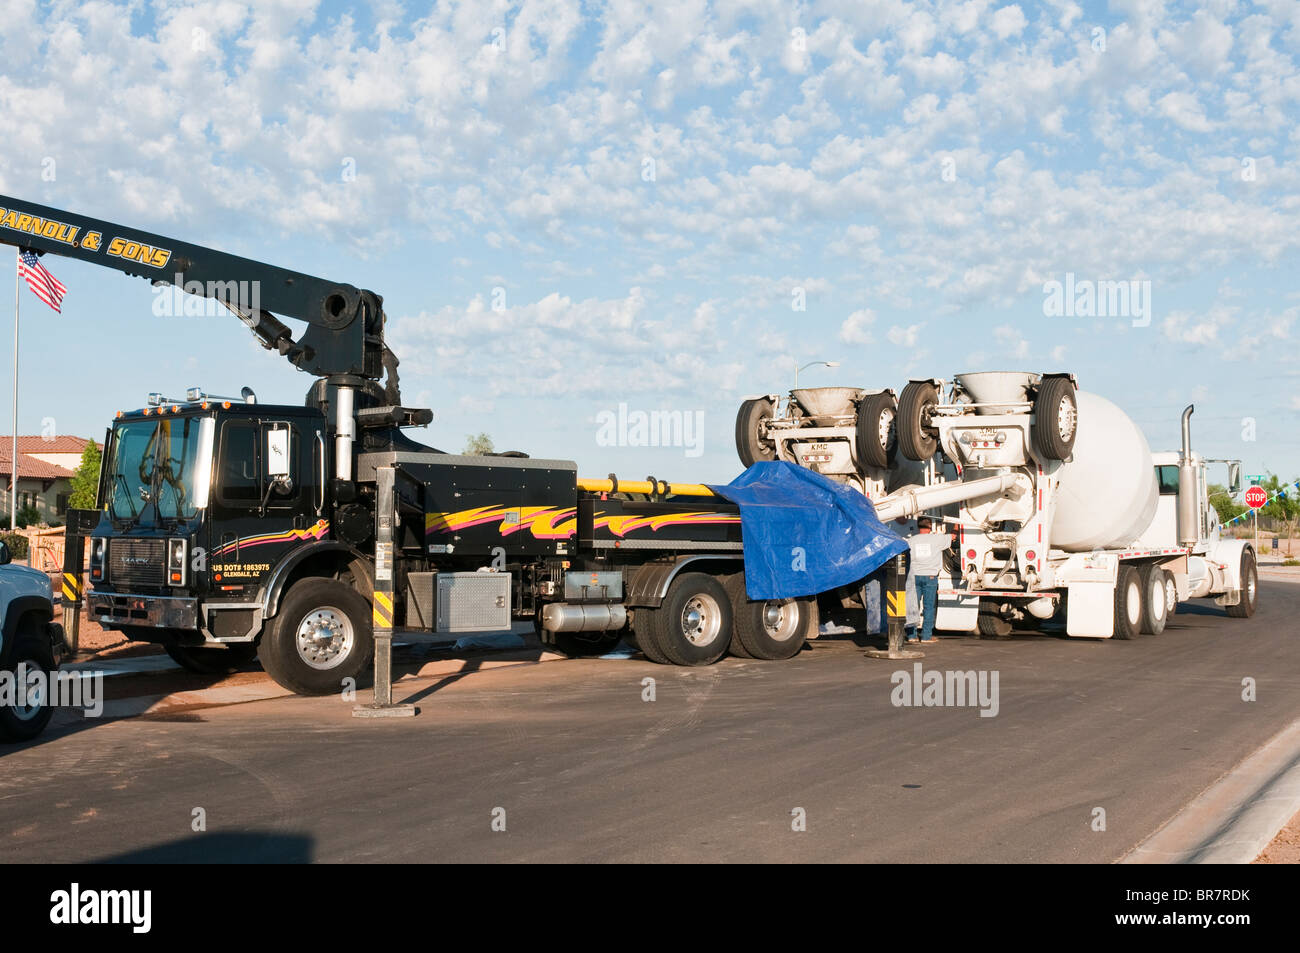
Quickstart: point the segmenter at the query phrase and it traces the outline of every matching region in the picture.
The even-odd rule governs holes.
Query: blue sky
[[[383,295],[407,402],[436,410],[425,441],[452,451],[483,430],[502,448],[577,460],[583,473],[726,481],[738,471],[732,432],[741,396],[790,388],[795,362],[841,361],[806,373],[801,382],[901,388],[909,378],[983,369],[1067,370],[1129,411],[1157,448],[1176,445],[1181,407],[1195,401],[1194,435],[1203,452],[1245,459],[1248,470],[1300,474],[1298,331],[1300,224],[1300,4],[1232,3],[773,2],[358,4],[293,0],[90,3],[15,1],[0,31],[0,191],[370,288]],[[71,290],[61,318],[24,296],[20,430],[99,435],[116,408],[140,406],[148,390],[234,392],[247,383],[266,401],[299,402],[311,380],[257,345],[233,318],[155,317],[148,284],[78,262],[45,259]],[[1045,316],[1043,284],[1070,273],[1079,281],[1150,281],[1151,318]],[[620,407],[702,414],[702,450],[600,446],[598,418]],[[0,394],[3,430],[10,416],[8,386]]]

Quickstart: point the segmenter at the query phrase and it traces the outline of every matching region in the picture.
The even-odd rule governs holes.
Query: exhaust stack
[[[1177,527],[1180,546],[1191,548],[1200,540],[1200,528],[1199,483],[1197,470],[1192,461],[1190,419],[1194,411],[1194,405],[1188,405],[1182,415],[1181,426],[1182,440],[1179,470],[1179,487],[1177,511]]]

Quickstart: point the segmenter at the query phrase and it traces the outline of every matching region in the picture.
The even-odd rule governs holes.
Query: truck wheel
[[[1137,569],[1131,566],[1121,565],[1118,571],[1115,592],[1115,605],[1113,638],[1127,640],[1136,639],[1140,633],[1143,616],[1144,589]]]
[[[713,576],[702,573],[685,573],[674,580],[660,607],[649,612],[649,621],[657,646],[669,662],[679,665],[694,666],[713,664],[724,655],[732,637],[733,617],[730,600],[722,584]]]
[[[1241,584],[1241,597],[1238,605],[1225,607],[1228,616],[1235,618],[1248,618],[1254,615],[1257,603],[1258,576],[1256,562],[1253,552],[1249,549],[1243,549],[1240,572]]]
[[[16,704],[0,707],[0,740],[14,743],[29,740],[40,734],[48,724],[53,714],[48,693],[51,687],[51,677],[56,670],[52,654],[47,645],[43,645],[39,625],[20,624],[11,661],[15,688],[20,666],[27,683],[29,692],[21,706]]]
[[[776,459],[776,448],[772,441],[760,435],[760,429],[765,421],[773,416],[772,402],[764,398],[745,400],[741,405],[737,415],[735,432],[737,451],[744,466],[748,467],[758,461],[771,461]]]
[[[995,612],[981,606],[977,615],[977,628],[981,638],[987,638],[1010,639],[1014,627],[1011,622]]]
[[[343,690],[343,679],[359,677],[373,656],[373,639],[370,606],[362,595],[346,584],[329,579],[309,578],[293,584],[283,601],[279,612],[267,625],[257,652],[265,671],[281,686],[301,695],[325,695]]]
[[[1068,378],[1053,377],[1044,379],[1039,386],[1034,405],[1033,435],[1035,444],[1048,459],[1065,460],[1071,455],[1077,433],[1078,413],[1075,387]]]
[[[925,461],[930,459],[938,449],[937,435],[931,423],[932,410],[938,403],[939,397],[937,389],[932,383],[924,381],[912,381],[906,385],[900,397],[895,425],[897,432],[898,447],[906,458],[915,461]]]
[[[633,640],[641,652],[649,660],[657,664],[672,664],[659,646],[653,623],[653,616],[658,610],[651,608],[640,608],[633,611],[632,630]]]
[[[1139,570],[1140,585],[1143,595],[1142,618],[1141,629],[1144,634],[1159,635],[1164,631],[1168,620],[1167,588],[1166,583],[1168,575],[1160,566],[1148,565]]]
[[[743,574],[728,579],[728,594],[730,598],[734,622],[731,644],[733,653],[745,657],[764,660],[778,660],[791,658],[800,651],[810,634],[816,631],[818,616],[816,599],[812,597],[794,598],[779,600],[750,600],[745,590]]]
[[[252,662],[258,652],[254,643],[235,643],[224,646],[190,646],[169,642],[164,644],[165,652],[183,668],[193,673],[224,675],[236,672]]]
[[[725,587],[733,609],[733,618],[738,619],[740,614],[738,607],[747,600],[744,572],[726,577]],[[733,624],[733,631],[728,650],[731,655],[741,658],[751,659],[753,657],[740,639],[738,633],[738,625]]]
[[[859,464],[864,467],[887,468],[892,465],[897,452],[897,435],[896,431],[897,405],[893,396],[887,392],[865,396],[858,406],[856,426],[856,444]]]
[[[1178,607],[1178,602],[1177,585],[1173,575],[1166,570],[1165,578],[1166,618],[1167,620],[1177,613]]]

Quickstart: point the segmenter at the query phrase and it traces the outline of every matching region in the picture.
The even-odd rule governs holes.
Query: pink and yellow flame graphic
[[[576,533],[576,512],[575,508],[484,506],[451,513],[426,514],[426,535],[453,533],[485,524],[498,523],[500,535],[509,536],[522,531],[530,532],[537,539],[568,539]],[[595,530],[607,529],[614,536],[621,538],[634,531],[647,529],[653,532],[665,527],[689,525],[719,525],[740,524],[739,515],[708,512],[694,512],[643,516],[609,516],[596,512],[594,522]]]
[[[213,556],[222,556],[240,549],[275,543],[311,540],[318,540],[329,534],[329,521],[320,518],[314,525],[306,529],[296,529],[275,533],[263,534],[240,538],[237,542],[228,543],[213,551]]]

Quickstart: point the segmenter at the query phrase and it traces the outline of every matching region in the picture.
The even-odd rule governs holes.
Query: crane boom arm
[[[81,260],[220,301],[241,319],[267,348],[277,350],[299,369],[320,377],[347,375],[378,381],[388,368],[390,389],[396,391],[395,360],[384,344],[382,298],[372,292],[132,228],[0,195],[0,243]],[[309,327],[298,341],[275,314],[306,322]]]

